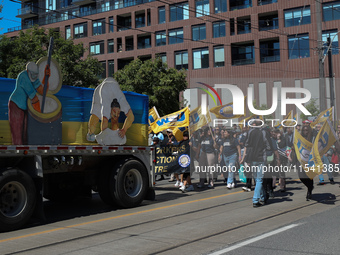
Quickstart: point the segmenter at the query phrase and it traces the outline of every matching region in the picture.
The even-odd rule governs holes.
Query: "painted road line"
[[[293,228],[301,224],[292,224],[270,232],[248,240],[231,246],[226,248],[219,251],[214,252],[208,255],[221,255],[233,250],[240,248],[245,246],[263,239],[277,234]]]
[[[157,211],[179,206],[184,205],[205,201],[213,199],[225,197],[231,195],[242,193],[244,193],[244,191],[239,191],[235,192],[206,198],[198,199],[186,202],[160,207],[155,208],[141,211],[132,213],[125,214],[107,218],[82,223],[63,227],[57,228],[30,234],[0,240],[0,243],[16,240],[24,238],[36,236],[49,233],[66,229],[78,227],[101,222],[112,220],[125,217],[137,215],[145,213]]]

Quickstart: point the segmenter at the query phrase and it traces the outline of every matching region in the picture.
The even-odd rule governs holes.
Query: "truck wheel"
[[[111,172],[110,169],[101,169],[101,170],[98,181],[98,193],[102,201],[106,204],[112,206],[114,206],[116,203],[115,199],[112,196],[110,190],[110,176]]]
[[[36,190],[35,185],[31,177],[23,171],[15,169],[9,169],[11,170],[6,170],[0,173],[0,231],[7,231],[17,229],[24,225],[28,221],[32,215],[35,208],[36,200]]]
[[[117,204],[125,208],[129,208],[137,206],[145,199],[147,193],[148,185],[148,174],[143,164],[136,160],[131,159],[127,159],[120,164],[112,173],[111,178],[111,184],[110,188],[112,197],[116,200]]]

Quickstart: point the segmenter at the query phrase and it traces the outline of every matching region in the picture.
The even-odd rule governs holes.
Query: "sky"
[[[18,3],[13,2],[9,0],[0,0],[0,5],[1,3],[3,5],[3,9],[1,13],[0,12],[0,17],[3,17],[1,21],[0,22],[0,34],[2,34],[7,33],[7,29],[16,27],[21,26],[21,19],[17,18],[16,16],[18,13],[18,8],[19,10],[22,6]],[[15,0],[13,1],[20,2],[19,0]]]

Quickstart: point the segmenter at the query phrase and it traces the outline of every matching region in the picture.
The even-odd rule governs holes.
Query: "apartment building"
[[[14,36],[21,30],[36,24],[43,27],[57,29],[68,39],[72,39],[76,42],[82,42],[90,49],[86,54],[94,55],[102,64],[105,70],[102,76],[108,77],[137,57],[144,60],[159,56],[171,67],[187,70],[189,90],[184,93],[184,98],[190,101],[192,107],[199,104],[202,91],[194,88],[202,86],[197,82],[203,82],[211,85],[218,84],[236,84],[246,93],[248,87],[252,87],[259,106],[265,104],[271,106],[272,88],[286,86],[308,88],[314,98],[319,98],[320,92],[319,51],[325,54],[331,48],[334,78],[335,94],[340,96],[336,77],[339,72],[339,59],[338,30],[340,23],[340,1],[318,0],[217,0],[108,0],[22,0],[22,9],[18,10],[18,15],[22,20],[22,26],[10,30],[7,36]],[[219,90],[224,103],[232,100],[230,93]],[[330,97],[329,79],[325,80],[325,96]],[[324,69],[326,78],[328,77],[328,57],[324,57]],[[327,47],[327,37],[331,42],[331,47]],[[327,107],[331,104],[327,99]]]

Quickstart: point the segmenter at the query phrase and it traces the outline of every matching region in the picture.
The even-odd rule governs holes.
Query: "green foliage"
[[[256,110],[267,110],[270,109],[266,106],[268,105],[262,104],[261,106],[257,106],[256,100],[253,100],[253,105]],[[273,115],[271,114],[269,115],[267,115],[263,116],[264,120],[269,119],[274,119]],[[255,114],[251,112],[251,116],[253,114]]]
[[[313,98],[309,101],[309,103],[305,105],[305,107],[312,115],[313,116],[315,117],[319,115],[320,111],[318,107],[316,106],[318,106],[317,101],[317,99]],[[300,117],[302,120],[303,121],[309,118],[307,117],[309,116],[307,116],[302,113],[301,113]]]
[[[63,75],[63,84],[75,86],[80,86],[84,87],[97,86],[99,83],[99,79],[97,75],[103,71],[101,65],[97,59],[90,57],[83,59],[84,52],[87,50],[82,44],[75,45],[72,40],[65,40],[60,34],[60,33],[52,29],[46,30],[36,26],[25,31],[20,31],[19,36],[15,38],[8,38],[5,36],[0,36],[0,76],[10,78],[16,78],[19,73],[24,70],[27,62],[31,61],[35,62],[47,54],[50,38],[52,36],[54,40],[52,57],[58,61]]]
[[[149,104],[150,108],[155,106],[161,116],[180,110],[179,96],[180,92],[187,88],[186,74],[184,70],[179,71],[174,68],[168,68],[166,64],[165,65],[159,57],[153,60],[148,60],[143,62],[139,59],[133,61],[128,65],[114,74],[114,77],[120,85],[122,90],[135,92],[148,95],[150,100]]]

